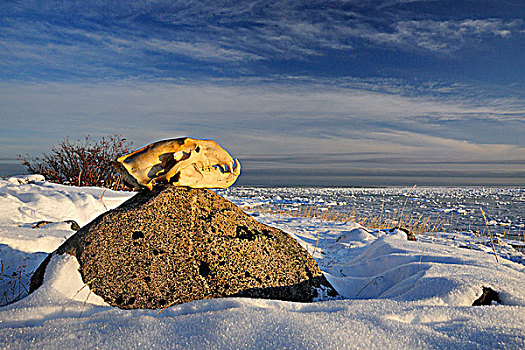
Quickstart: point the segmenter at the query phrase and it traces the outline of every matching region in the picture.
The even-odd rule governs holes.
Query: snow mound
[[[73,257],[69,255],[62,255],[60,256],[53,256],[47,267],[42,286],[30,295],[18,302],[4,307],[2,311],[2,324],[5,325],[11,324],[16,326],[21,324],[34,326],[52,318],[71,317],[78,316],[85,312],[88,314],[94,310],[92,306],[108,306],[101,298],[90,291],[83,281],[78,271],[79,267],[78,261]]]
[[[7,180],[0,180],[0,207],[9,210],[3,210],[0,215],[1,222],[22,223],[29,223],[41,220],[57,221],[74,220],[81,226],[85,225],[101,213],[119,205],[124,200],[130,197],[135,193],[125,192],[118,192],[92,187],[76,187],[53,184],[45,181],[41,175],[27,175],[23,176],[12,177]]]
[[[315,257],[321,269],[329,281],[344,298],[353,299],[388,299],[400,301],[409,301],[424,305],[469,306],[482,295],[483,287],[489,287],[498,292],[503,304],[525,306],[525,290],[521,287],[525,281],[525,265],[506,259],[509,250],[503,250],[497,262],[492,250],[479,241],[471,241],[471,237],[456,234],[432,240],[427,237],[418,242],[408,241],[406,233],[400,230],[370,230],[354,223],[323,222],[317,219],[301,218],[279,218],[277,223],[275,216],[264,214],[257,219],[269,225],[276,225],[293,236]],[[514,251],[514,256],[522,256],[520,252]]]
[[[332,284],[345,298],[358,299],[381,299],[385,298],[401,301],[417,301],[422,304],[458,306],[469,306],[481,295],[483,287],[490,287],[499,293],[502,303],[509,305],[525,305],[525,292],[522,287],[524,279],[523,266],[501,258],[497,263],[494,257],[483,252],[455,247],[449,247],[424,243],[406,241],[406,234],[398,230],[391,234],[381,231],[374,231],[379,236],[360,251],[344,253],[349,250],[355,250],[356,241],[360,240],[354,235],[355,241],[348,243],[339,241],[325,250],[326,255],[333,255],[332,251],[342,258],[323,269]],[[365,236],[362,243],[369,242],[370,238]]]
[[[135,194],[130,192],[117,192],[94,187],[76,187],[66,186],[45,182],[42,175],[25,175],[12,177],[7,180],[0,180],[0,233],[0,244],[5,244],[14,249],[26,252],[52,252],[74,232],[69,225],[62,222],[66,220],[73,220],[81,226],[86,224],[105,211],[116,207]],[[37,229],[33,228],[34,224],[43,220],[62,224],[41,227]]]

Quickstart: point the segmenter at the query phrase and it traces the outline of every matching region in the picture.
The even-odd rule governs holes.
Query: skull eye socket
[[[175,183],[179,181],[180,179],[180,172],[177,172],[173,177],[171,177],[170,181],[169,179],[169,183]]]
[[[164,169],[173,167],[178,161],[174,158],[174,153],[164,153],[166,154],[161,154],[159,157],[160,162],[161,160],[161,167]]]
[[[196,153],[199,153],[200,152],[200,148],[198,145],[195,150]]]

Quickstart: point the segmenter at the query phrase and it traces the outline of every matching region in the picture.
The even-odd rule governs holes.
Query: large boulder
[[[78,258],[82,280],[110,305],[126,309],[145,308],[159,308],[201,299],[237,296],[307,302],[326,295],[335,296],[336,292],[325,278],[314,260],[292,237],[280,230],[258,222],[229,201],[206,189],[193,189],[168,185],[164,188],[140,192],[117,208],[101,215],[72,236],[52,254],[70,254]],[[31,291],[41,285],[46,266],[51,254],[37,270],[31,281]]]

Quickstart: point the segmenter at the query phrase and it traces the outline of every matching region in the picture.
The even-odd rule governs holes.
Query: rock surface
[[[111,305],[125,309],[146,308],[159,308],[201,299],[237,296],[307,302],[323,295],[335,296],[337,293],[322,274],[314,259],[291,237],[282,231],[259,223],[230,202],[209,190],[167,186],[152,192],[140,192],[117,208],[101,215],[68,239],[54,254],[72,254],[78,259],[83,280],[93,291]],[[46,266],[51,254],[37,270],[31,281],[31,291],[41,285]]]

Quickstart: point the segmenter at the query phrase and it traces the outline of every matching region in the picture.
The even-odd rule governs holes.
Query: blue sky
[[[525,184],[525,7],[522,1],[248,1],[46,1],[1,1],[0,7],[0,159],[12,159],[21,153],[40,154],[67,135],[77,138],[118,133],[133,141],[137,147],[159,139],[186,136],[215,139],[242,161],[244,172],[240,184],[314,184],[331,185],[446,183],[477,184]]]

